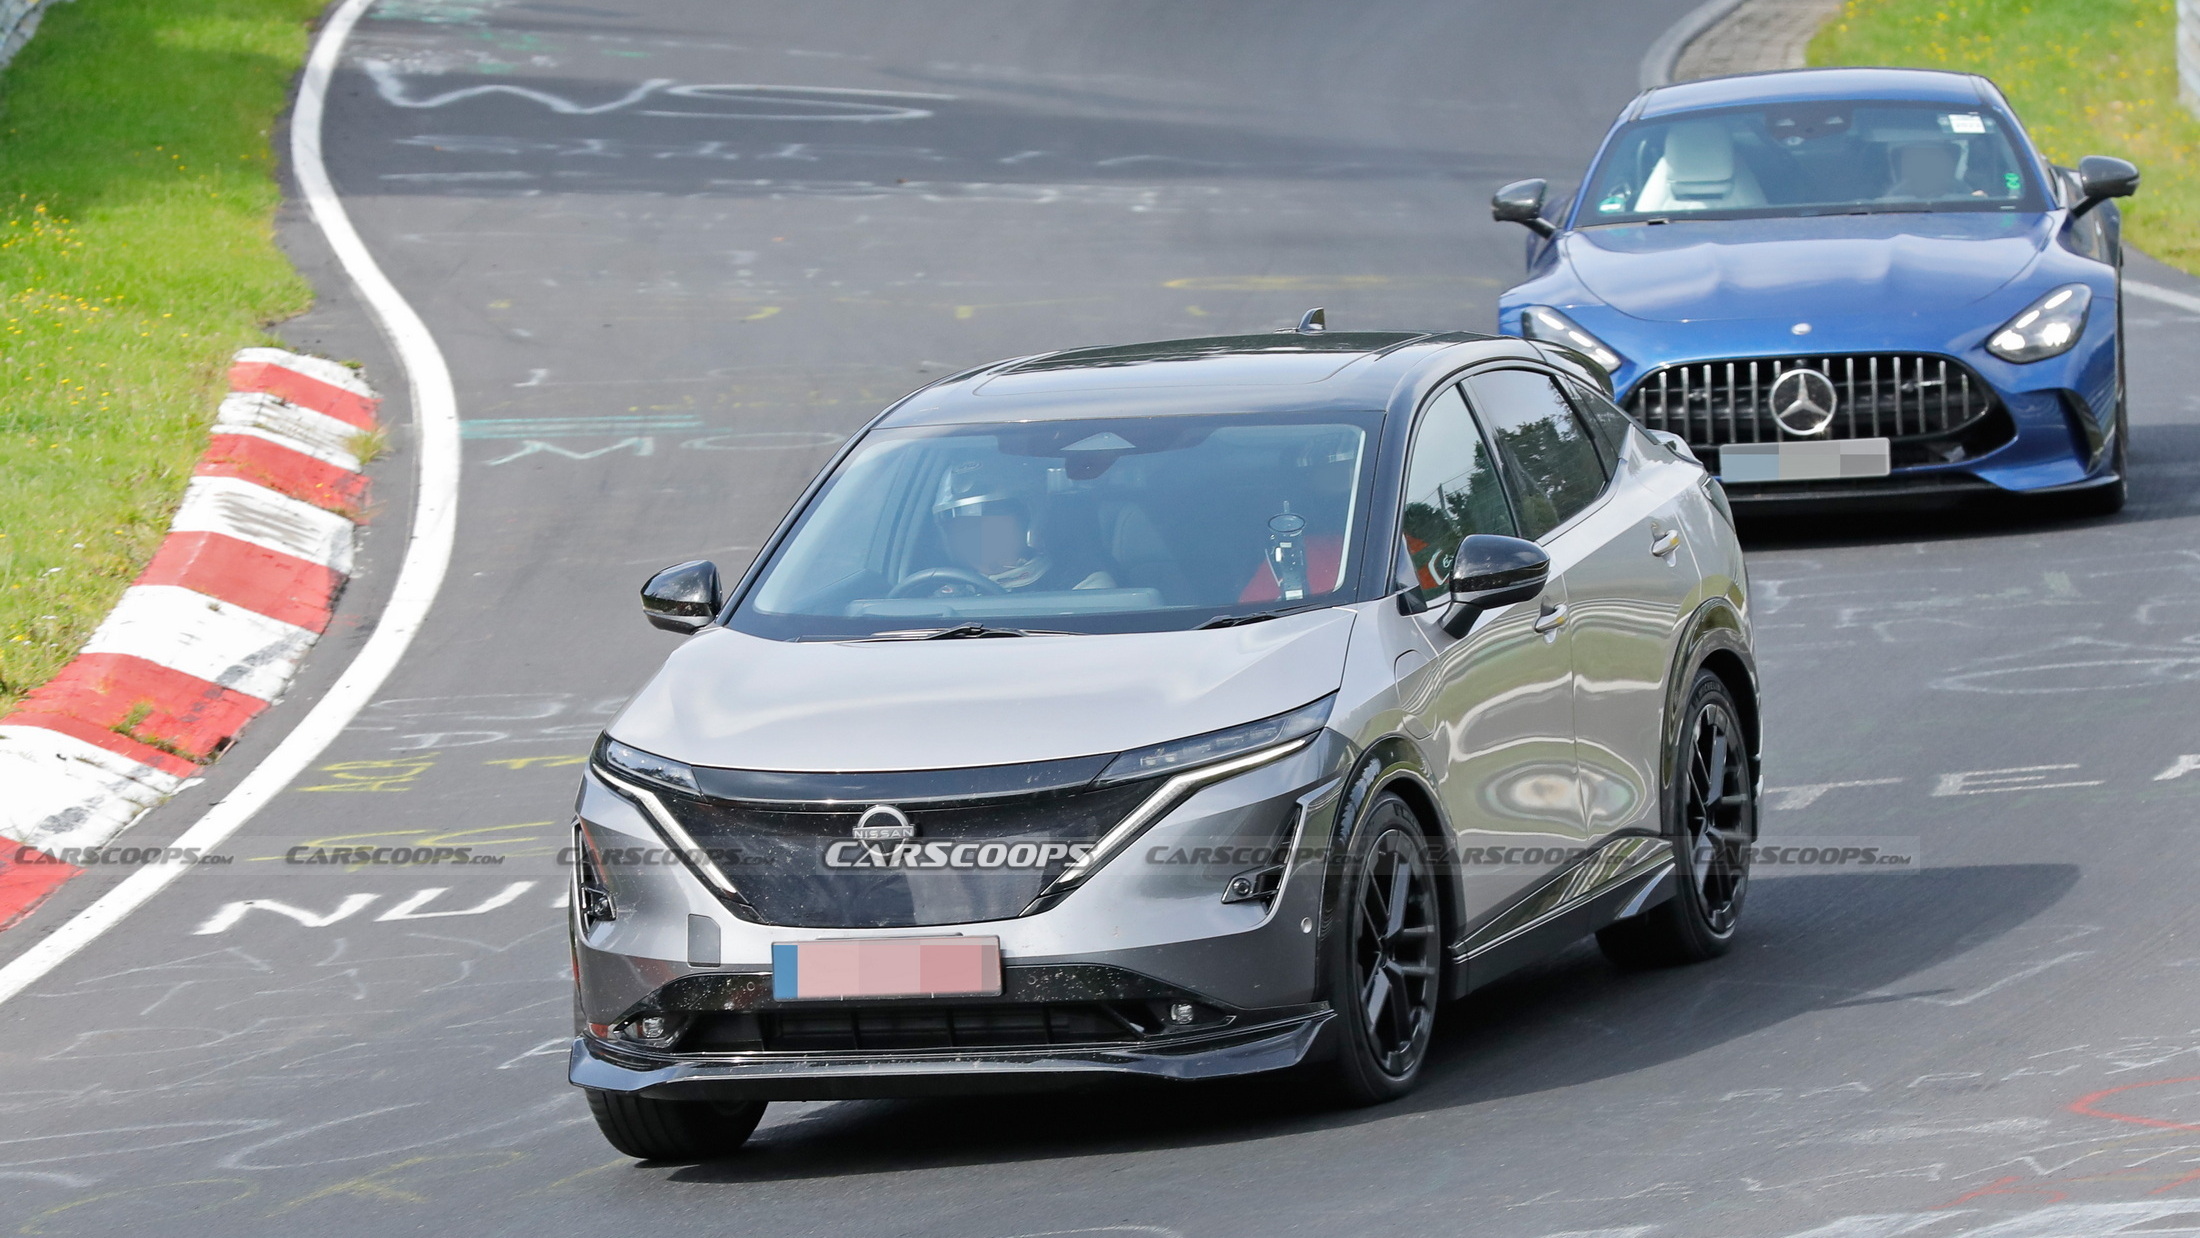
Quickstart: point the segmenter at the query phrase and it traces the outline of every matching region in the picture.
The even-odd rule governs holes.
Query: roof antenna
[[[1296,329],[1296,333],[1308,335],[1325,333],[1326,329],[1326,313],[1324,308],[1316,307],[1307,311],[1302,317]]]

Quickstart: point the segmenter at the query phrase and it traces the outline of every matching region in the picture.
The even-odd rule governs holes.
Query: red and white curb
[[[102,847],[149,808],[174,794],[282,692],[309,648],[328,625],[335,597],[350,574],[355,526],[362,517],[367,483],[352,443],[376,425],[377,397],[344,365],[274,349],[239,352],[229,373],[230,389],[167,537],[151,562],[73,660],[0,722],[0,929],[16,921],[82,868],[65,860],[73,850]]]

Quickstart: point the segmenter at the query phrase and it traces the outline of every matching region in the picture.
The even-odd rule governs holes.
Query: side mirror
[[[1492,218],[1500,222],[1513,222],[1522,224],[1541,236],[1550,237],[1557,231],[1556,226],[1542,215],[1547,193],[1547,181],[1539,178],[1519,181],[1503,185],[1493,196],[1491,204]]]
[[[1448,583],[1453,607],[1444,624],[1446,631],[1455,636],[1463,635],[1477,614],[1537,598],[1545,588],[1551,564],[1547,553],[1534,542],[1508,536],[1477,534],[1464,538],[1454,559]]]
[[[2078,172],[2083,200],[2072,210],[2072,218],[2077,218],[2107,199],[2126,197],[2136,194],[2142,176],[2136,166],[2125,160],[2104,156],[2087,156],[2080,160]]]
[[[707,561],[690,561],[662,570],[651,577],[640,592],[645,616],[654,627],[683,634],[692,634],[710,623],[723,606],[723,595],[719,573],[714,563]]]

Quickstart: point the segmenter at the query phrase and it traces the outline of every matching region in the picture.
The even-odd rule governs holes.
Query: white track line
[[[2195,313],[2200,313],[2200,297],[2145,282],[2125,278],[2122,282],[2122,288],[2126,293]]]
[[[383,273],[348,218],[323,162],[321,140],[327,90],[346,39],[373,0],[345,0],[325,25],[309,57],[292,119],[292,165],[311,214],[362,295],[407,372],[418,434],[419,488],[411,534],[392,594],[366,646],[312,710],[233,790],[174,841],[176,846],[211,850],[237,831],[318,757],[387,680],[423,624],[449,566],[456,526],[460,453],[456,398],[446,361],[424,323]],[[0,969],[0,1003],[15,996],[135,911],[186,869],[174,864],[141,869]]]

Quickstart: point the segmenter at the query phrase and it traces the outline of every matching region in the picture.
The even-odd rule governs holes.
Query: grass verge
[[[0,714],[67,661],[156,548],[205,439],[234,349],[268,342],[263,327],[307,308],[311,291],[274,244],[271,219],[279,200],[269,140],[322,0],[77,0],[51,9],[36,37],[0,76]]]
[[[1994,80],[2011,100],[2034,140],[2052,160],[2070,167],[2087,154],[2116,155],[2139,164],[2144,177],[2140,193],[2123,204],[2127,238],[2148,255],[2200,274],[2200,120],[2180,106],[2175,58],[2175,0],[1853,0],[1816,35],[1808,50],[1811,65],[1882,65],[1949,69],[1980,73]]]

